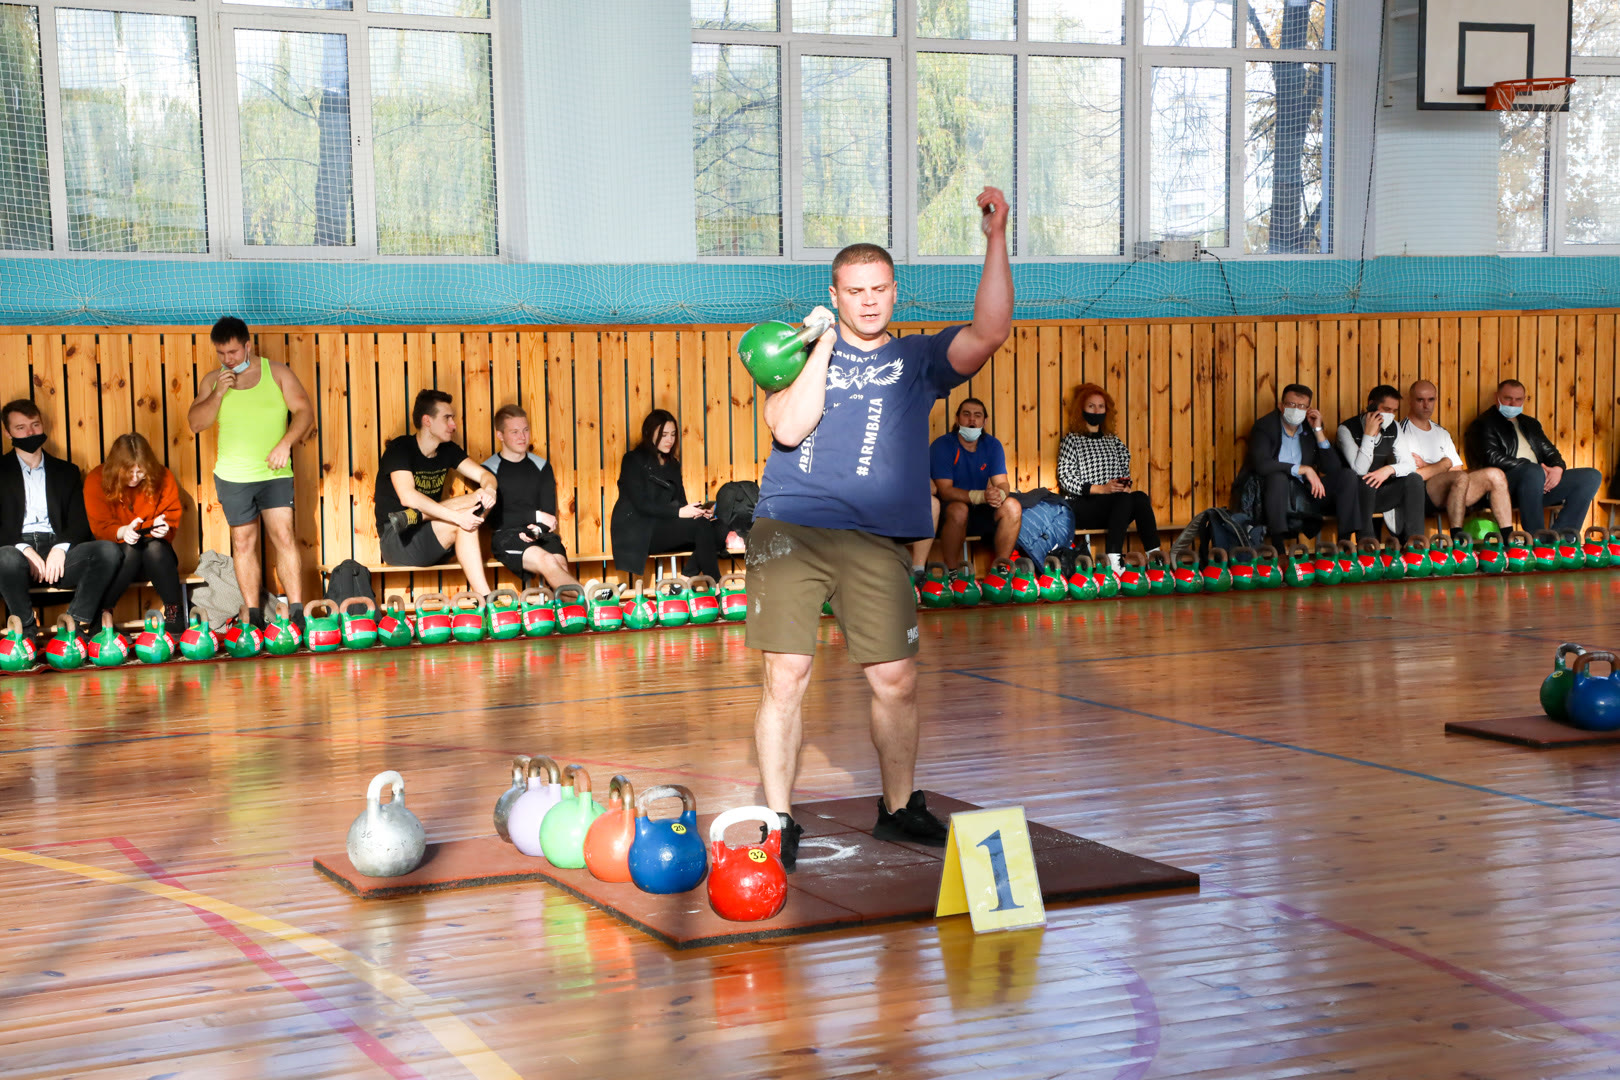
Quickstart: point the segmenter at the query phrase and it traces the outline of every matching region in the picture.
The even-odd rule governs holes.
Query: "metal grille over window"
[[[1123,251],[1124,219],[1124,187],[1122,117],[1123,60],[1106,58],[1032,56],[1029,61],[1029,91],[1028,200],[1023,212],[1027,228],[1020,252],[1044,256],[1117,255]]]
[[[1194,239],[1206,248],[1227,246],[1230,174],[1229,100],[1231,78],[1229,68],[1155,67],[1152,73],[1150,132],[1151,142],[1150,182],[1151,234],[1156,239]]]
[[[891,243],[890,63],[887,59],[804,55],[801,68],[802,122],[801,142],[802,226],[805,246],[812,248],[839,248],[851,243],[866,242],[887,246]]]
[[[1332,65],[1291,62],[1249,63],[1246,84],[1246,222],[1245,251],[1252,253],[1293,254],[1317,253],[1325,249],[1324,231],[1331,219],[1324,181],[1327,139],[1332,126],[1325,107],[1331,100]]]
[[[0,112],[0,248],[8,250],[47,250],[53,245],[39,28],[36,8],[13,5],[0,5],[0,93],[5,107]]]
[[[1124,0],[1029,0],[1029,40],[1033,42],[1111,44],[1124,43]]]
[[[972,40],[1012,40],[1016,37],[1013,0],[917,0],[917,33],[918,37]]]
[[[769,256],[782,254],[781,137],[779,74],[779,51],[776,47],[706,44],[693,45],[695,190],[699,255]]]
[[[1015,57],[1008,55],[978,55],[959,53],[920,53],[917,58],[917,221],[919,254],[969,256],[982,253],[985,243],[979,227],[976,197],[986,184],[1014,192],[1014,103]],[[1016,228],[1008,227],[1011,252],[1016,252]]]
[[[896,0],[792,0],[793,29],[797,32],[806,33],[894,37],[896,29]]]

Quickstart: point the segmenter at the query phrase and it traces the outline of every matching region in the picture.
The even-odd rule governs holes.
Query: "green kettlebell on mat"
[[[715,580],[708,575],[700,573],[688,579],[688,601],[691,625],[709,625],[719,621],[721,614],[719,587]]]
[[[134,655],[144,664],[158,664],[166,662],[174,656],[175,642],[167,631],[163,611],[153,609],[146,612],[142,630],[136,634],[133,644]]]
[[[1077,554],[1075,561],[1075,570],[1068,578],[1066,584],[1070,599],[1080,601],[1090,601],[1098,598],[1098,589],[1095,577],[1095,565],[1091,556],[1086,554]]]
[[[424,645],[442,645],[452,640],[450,601],[442,592],[430,592],[416,596],[414,603],[417,640]],[[309,624],[306,607],[306,626]]]
[[[1539,692],[1539,700],[1545,714],[1551,719],[1561,723],[1570,723],[1566,707],[1568,695],[1574,681],[1572,673],[1565,661],[1566,655],[1580,656],[1587,651],[1581,645],[1566,642],[1558,646],[1555,655],[1554,670],[1544,679]]]
[[[1118,575],[1118,590],[1120,595],[1131,599],[1150,595],[1151,586],[1146,570],[1146,556],[1139,552],[1131,552],[1123,555],[1124,570]]]
[[[678,575],[673,575],[658,582],[656,589],[659,625],[665,627],[681,627],[689,624],[691,620],[690,596],[687,579]],[[830,609],[824,605],[824,611],[830,613]]]
[[[367,595],[347,598],[339,605],[339,613],[343,646],[350,650],[363,650],[375,646],[378,637],[375,602]]]
[[[1385,571],[1381,557],[1381,548],[1377,541],[1369,537],[1361,540],[1356,548],[1356,560],[1360,569],[1361,581],[1369,583],[1385,580]]]
[[[1011,584],[1014,572],[1011,562],[1006,559],[997,559],[992,564],[982,585],[983,598],[986,602],[994,604],[1005,604],[1011,602],[1012,598]]]
[[[1534,535],[1534,541],[1531,548],[1534,560],[1535,569],[1539,571],[1552,571],[1560,569],[1557,549],[1558,537],[1552,530],[1539,530]]]
[[[1433,534],[1426,539],[1428,546],[1428,559],[1431,578],[1450,577],[1454,569],[1450,542],[1448,538],[1439,534]]]
[[[584,842],[591,823],[605,812],[605,808],[592,797],[590,775],[581,765],[570,765],[564,771],[564,783],[561,799],[546,811],[540,826],[540,844],[543,855],[553,866],[564,869],[581,869],[585,867]]]
[[[1502,536],[1499,531],[1488,535],[1480,541],[1477,553],[1478,567],[1483,574],[1505,574],[1508,569],[1508,561]]]
[[[636,631],[654,629],[658,624],[656,604],[654,600],[645,590],[644,581],[638,580],[633,588],[629,583],[622,583],[618,589],[619,600],[623,615],[623,624],[625,628]]]
[[[413,638],[413,629],[407,610],[407,601],[403,594],[393,593],[385,597],[384,606],[377,620],[378,643],[387,648],[395,648],[411,645]]]
[[[920,601],[922,606],[929,609],[938,609],[950,607],[954,602],[947,568],[940,562],[930,562],[926,567],[924,577],[917,587]]]
[[[1313,584],[1322,587],[1339,585],[1343,579],[1338,562],[1336,546],[1319,540],[1316,549],[1312,554]]]
[[[87,640],[86,647],[89,661],[96,667],[115,667],[121,665],[128,657],[130,653],[128,644],[113,624],[111,613],[104,611],[101,616],[101,628]]]
[[[565,584],[556,589],[554,604],[556,630],[565,635],[575,635],[585,631],[590,623],[585,591],[582,586],[574,584]]]
[[[1284,568],[1284,579],[1291,588],[1310,588],[1315,582],[1315,561],[1311,552],[1302,544],[1296,543],[1290,551],[1288,560]]]
[[[621,630],[624,625],[624,614],[617,585],[591,579],[585,583],[585,592],[590,629],[597,633],[609,633]]]
[[[1068,599],[1068,586],[1063,574],[1062,561],[1056,554],[1047,556],[1041,572],[1035,580],[1041,600],[1051,603],[1061,602]]]
[[[822,322],[807,324],[801,329],[780,321],[771,320],[757,324],[744,333],[738,344],[738,354],[745,368],[757,384],[767,391],[779,390],[791,384],[798,376],[808,361],[809,345],[829,329],[830,324]]]
[[[1401,561],[1404,568],[1404,576],[1408,579],[1423,579],[1429,577],[1432,569],[1428,556],[1428,541],[1422,536],[1412,536],[1406,542],[1401,557]]]
[[[1229,573],[1232,590],[1245,592],[1257,590],[1262,583],[1257,573],[1259,558],[1258,552],[1251,546],[1237,546],[1230,552]]]
[[[1203,584],[1203,592],[1208,593],[1223,593],[1233,590],[1234,581],[1230,568],[1230,558],[1225,548],[1211,547],[1208,561],[1199,571]]]
[[[1033,603],[1039,600],[1040,594],[1036,580],[1036,574],[1032,560],[1025,557],[1017,557],[1013,564],[1013,575],[1009,583],[1013,603],[1024,604]]]
[[[1354,541],[1345,538],[1336,545],[1336,557],[1340,583],[1345,584],[1358,584],[1364,582],[1364,571],[1359,560],[1357,547]]]
[[[181,636],[178,650],[185,659],[195,661],[212,659],[218,649],[218,639],[210,626],[208,618],[200,607],[193,607],[191,614],[191,621]]]
[[[1594,526],[1585,531],[1582,547],[1586,566],[1595,569],[1606,568],[1611,565],[1611,558],[1606,541],[1607,537],[1603,528]]]
[[[1199,560],[1195,552],[1189,550],[1177,554],[1174,559],[1175,565],[1171,575],[1174,593],[1182,595],[1193,595],[1202,593],[1204,589],[1204,581]]]
[[[976,606],[983,601],[983,592],[978,582],[974,578],[971,563],[965,563],[951,575],[950,590],[952,605],[960,607],[971,607]]]
[[[1479,569],[1479,564],[1472,540],[1466,532],[1458,531],[1451,536],[1451,554],[1454,576],[1477,573]]]

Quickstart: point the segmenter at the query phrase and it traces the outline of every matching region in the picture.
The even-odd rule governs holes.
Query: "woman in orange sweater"
[[[182,514],[178,485],[172,473],[159,463],[147,440],[137,432],[120,436],[113,444],[104,463],[89,472],[84,481],[84,502],[91,529],[97,539],[117,542],[123,553],[123,564],[106,597],[110,607],[134,581],[148,580],[164,602],[165,621],[171,630],[184,629],[185,619],[181,606],[181,585],[173,538]]]

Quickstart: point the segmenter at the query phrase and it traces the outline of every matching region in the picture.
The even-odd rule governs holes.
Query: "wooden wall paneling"
[[[133,397],[130,429],[145,437],[159,460],[166,463],[166,417],[163,368],[164,353],[163,336],[157,333],[139,333],[130,336],[130,379]]]
[[[729,332],[716,328],[705,333],[703,366],[704,380],[704,397],[703,428],[706,466],[703,475],[697,484],[688,486],[687,497],[693,501],[712,500],[716,486],[732,479],[731,422],[730,410],[731,398],[729,379],[732,350]]]
[[[1543,379],[1549,383],[1551,404],[1542,405],[1551,415],[1544,420],[1554,440],[1569,461],[1578,465],[1586,463],[1576,461],[1582,451],[1576,440],[1575,398],[1576,348],[1576,321],[1574,316],[1568,315],[1551,319],[1553,339],[1550,350],[1549,372],[1543,374]]]
[[[1061,383],[1064,389],[1062,405],[1063,431],[1067,431],[1074,391],[1084,382],[1084,335],[1082,326],[1066,325],[1058,330],[1059,368]],[[1145,332],[1145,326],[1137,325],[1126,328],[1127,340],[1126,370],[1128,383],[1117,393],[1113,393],[1117,412],[1118,433],[1123,440],[1126,436],[1129,391],[1128,386],[1131,359],[1130,336],[1131,331]]]
[[[1271,410],[1271,405],[1258,399],[1255,386],[1255,324],[1251,322],[1240,322],[1233,325],[1234,342],[1233,357],[1234,430],[1233,479],[1244,466],[1247,459],[1249,436],[1256,419]]]
[[[704,426],[706,407],[704,356],[710,331],[696,331],[681,333],[679,356],[679,407],[669,409],[680,420],[681,434],[678,451],[682,462],[682,480],[690,498],[703,488],[706,472]]]
[[[1595,402],[1593,391],[1596,375],[1595,357],[1597,316],[1593,314],[1575,316],[1574,367],[1567,386],[1561,386],[1560,391],[1564,398],[1564,406],[1573,414],[1576,455],[1581,466],[1604,468],[1595,458],[1593,413]]]
[[[546,333],[540,329],[520,333],[517,341],[518,385],[514,400],[518,401],[527,413],[531,431],[531,445],[535,453],[549,461],[554,456],[550,444],[548,394],[546,359]]]
[[[1273,323],[1275,338],[1275,384],[1280,393],[1280,388],[1291,383],[1302,381],[1299,376],[1299,366],[1300,352],[1298,336],[1299,324],[1291,320],[1278,320]]]
[[[1278,380],[1278,369],[1276,344],[1277,326],[1274,321],[1260,321],[1255,324],[1254,366],[1255,374],[1255,392],[1258,400],[1275,402],[1280,395],[1281,389],[1289,380]]]
[[[107,451],[118,437],[133,430],[133,381],[129,335],[122,331],[100,334],[98,344],[98,376],[101,419],[101,446],[97,464],[104,460]]]
[[[68,456],[83,472],[92,468],[101,461],[99,391],[97,375],[97,348],[96,335],[92,333],[73,333],[65,336],[63,352],[65,397],[68,437]]]
[[[378,350],[376,336],[368,332],[352,332],[347,335],[348,404],[349,482],[350,519],[353,530],[353,558],[372,566],[382,561],[375,526],[375,496],[380,452],[379,437]],[[322,562],[329,565],[332,561],[323,553]]]
[[[491,361],[490,334],[483,331],[467,331],[462,338],[462,364],[463,405],[461,414],[464,418],[466,434],[466,451],[473,460],[482,463],[496,451],[492,425],[494,412]]]
[[[1340,320],[1338,333],[1339,349],[1337,364],[1338,385],[1332,398],[1324,397],[1321,407],[1326,422],[1336,426],[1345,417],[1353,413],[1360,379],[1360,366],[1362,321],[1355,319]]]
[[[1480,363],[1480,319],[1471,317],[1462,317],[1457,320],[1457,387],[1454,415],[1448,428],[1461,451],[1467,425],[1477,416],[1481,380]]]
[[[404,351],[405,427],[399,431],[385,433],[386,437],[391,438],[414,430],[414,420],[410,414],[416,396],[421,390],[433,388],[437,385],[434,371],[435,333],[414,331],[405,333]]]
[[[66,459],[69,433],[65,391],[63,382],[65,373],[63,336],[60,332],[48,331],[31,335],[30,348],[33,391],[33,401],[41,411],[47,435],[46,450],[54,456]]]
[[[315,401],[317,412],[315,439],[319,457],[319,494],[322,537],[317,562],[329,565],[354,556],[354,533],[350,444],[350,421],[356,405],[365,408],[362,402],[351,402],[352,378],[347,359],[347,335],[339,332],[320,333],[316,342],[319,394]]]
[[[1434,372],[1424,372],[1422,377],[1434,382],[1438,389],[1437,422],[1453,433],[1457,432],[1458,404],[1460,392],[1459,375],[1459,319],[1447,318],[1438,321],[1437,358]],[[1401,387],[1403,395],[1409,394],[1409,385]]]
[[[1312,387],[1317,394],[1321,394],[1319,336],[1321,325],[1312,319],[1294,324],[1293,343],[1293,353],[1296,359],[1291,381]]]
[[[1171,468],[1172,442],[1172,410],[1150,408],[1151,401],[1168,401],[1172,386],[1171,327],[1167,325],[1150,326],[1148,335],[1147,364],[1149,375],[1149,395],[1132,402],[1133,423],[1139,418],[1148,433],[1147,474],[1150,498],[1159,521],[1170,523],[1172,480]]]
[[[1535,382],[1529,384],[1532,397],[1526,407],[1526,412],[1538,417],[1551,438],[1558,439],[1559,428],[1558,403],[1556,392],[1559,344],[1559,317],[1549,316],[1536,318]],[[1567,446],[1567,442],[1561,440],[1558,445]]]
[[[1211,378],[1213,386],[1213,436],[1212,488],[1213,504],[1226,507],[1239,464],[1233,451],[1238,439],[1235,423],[1234,389],[1236,325],[1230,322],[1215,323]]]
[[[601,424],[601,406],[600,340],[597,332],[577,331],[573,335],[572,361],[574,389],[575,458],[580,550],[605,551],[607,539],[604,528],[603,504],[604,470]],[[693,450],[683,442],[681,449],[683,458]]]
[[[1493,405],[1501,376],[1501,322],[1495,315],[1478,319],[1478,375],[1476,415]]]
[[[1432,318],[1417,319],[1417,346],[1414,354],[1409,362],[1403,350],[1399,380],[1393,384],[1404,395],[1410,384],[1420,378],[1437,380],[1439,357],[1439,320]]]
[[[318,429],[293,448],[292,461],[295,488],[294,527],[300,551],[304,596],[312,598],[322,595],[322,584],[318,567],[322,561],[319,528],[322,479]],[[318,411],[322,391],[317,376],[317,333],[306,331],[287,335],[285,361],[303,386]],[[267,561],[265,582],[274,581]],[[330,334],[341,341],[344,336],[338,329]],[[260,549],[268,556],[269,544],[267,539]],[[288,584],[283,582],[281,592],[286,590]]]
[[[1009,479],[1015,492],[1028,490],[1037,485],[1041,453],[1038,409],[1041,403],[1039,379],[1040,366],[1038,334],[1033,326],[1019,326],[1012,333],[1015,355],[1015,440],[1009,443],[1003,435],[1004,449],[1008,458]]]
[[[1316,334],[1317,353],[1315,390],[1318,400],[1322,403],[1317,406],[1325,412],[1335,412],[1340,390],[1340,352],[1342,337],[1339,323],[1328,319],[1317,323]],[[1339,420],[1335,417],[1328,417],[1336,425]]]
[[[1127,362],[1128,400],[1117,401],[1116,425],[1130,452],[1133,471],[1133,484],[1137,489],[1151,492],[1154,478],[1154,467],[1151,457],[1152,442],[1149,428],[1147,403],[1151,395],[1152,373],[1149,355],[1150,332],[1147,324],[1131,324],[1127,330],[1128,353]]]
[[[1537,392],[1537,332],[1536,319],[1532,317],[1523,317],[1513,320],[1517,338],[1514,353],[1514,364],[1512,372],[1502,375],[1503,378],[1513,377],[1524,383],[1532,396]]]
[[[1397,324],[1392,320],[1365,320],[1361,321],[1361,334],[1360,367],[1353,394],[1348,395],[1345,409],[1340,416],[1333,418],[1335,424],[1364,409],[1365,393],[1381,381],[1380,355],[1385,350],[1384,333],[1384,323],[1388,321],[1391,327],[1389,349],[1398,348],[1398,335]],[[1341,399],[1346,396],[1341,381]],[[1334,433],[1331,428],[1326,433],[1331,439]]]
[[[1168,517],[1159,519],[1167,523],[1184,523],[1191,515],[1192,488],[1195,456],[1192,417],[1196,395],[1193,377],[1193,326],[1180,322],[1170,328],[1170,390],[1174,407],[1169,411],[1171,424],[1169,458],[1171,464]]]
[[[760,394],[738,355],[736,346],[740,331],[730,333],[726,355],[726,376],[729,380],[730,440],[730,480],[758,482],[761,456],[757,444],[758,421],[755,414]],[[713,498],[720,481],[716,479],[708,497]]]
[[[0,336],[0,403],[20,399],[32,399],[34,388],[31,377],[29,334],[22,332],[2,332]]]
[[[166,419],[165,460],[180,487],[183,514],[175,543],[181,569],[188,573],[195,568],[202,546],[205,488],[198,461],[199,439],[190,429],[187,415],[194,400],[198,370],[193,334],[179,332],[163,334],[163,394],[166,399]]]
[[[1107,366],[1104,388],[1117,404],[1126,400],[1128,396],[1128,366],[1130,353],[1128,327],[1116,324],[1106,326],[1105,354]]]
[[[569,553],[594,553],[605,550],[582,540],[579,527],[581,508],[577,486],[576,455],[576,429],[574,420],[573,335],[570,331],[558,330],[545,333],[546,379],[549,455],[558,489],[559,521],[558,530]]]
[[[1189,508],[1186,516],[1178,518],[1176,523],[1184,523],[1201,510],[1214,505],[1213,468],[1212,458],[1217,449],[1213,441],[1214,401],[1213,369],[1214,359],[1214,326],[1206,321],[1193,324],[1192,367],[1192,457],[1193,465]]]
[[[1596,316],[1595,335],[1595,370],[1591,395],[1593,424],[1594,466],[1602,470],[1611,482],[1620,466],[1616,460],[1617,445],[1615,416],[1617,404],[1616,385],[1616,316],[1612,313],[1601,313]]]
[[[1106,385],[1105,328],[1101,325],[1094,324],[1083,327],[1082,338],[1084,351],[1082,359],[1082,368],[1084,381]]]
[[[1040,457],[1037,484],[1058,491],[1057,465],[1058,451],[1066,427],[1065,400],[1070,389],[1063,380],[1061,349],[1062,336],[1059,328],[1046,326],[1039,329],[1037,336],[1040,366],[1039,393]],[[1124,327],[1116,327],[1118,341],[1113,334],[1109,337],[1110,363],[1118,373],[1117,381],[1123,380]],[[1117,401],[1120,395],[1117,390],[1113,394]]]
[[[990,373],[989,394],[978,394],[987,402],[989,414],[986,428],[1003,441],[1008,458],[1009,480],[1015,490],[1020,487],[1017,442],[1019,425],[1018,336],[1015,330],[997,351],[987,368]]]
[[[627,335],[625,344],[627,371],[626,404],[626,419],[621,446],[621,457],[637,439],[642,422],[655,405],[654,340],[657,335],[644,331],[632,331]],[[617,472],[609,476],[608,482],[616,493]],[[669,346],[673,348],[673,335],[669,335]]]
[[[524,407],[521,396],[521,374],[524,336],[515,331],[508,330],[491,333],[489,363],[491,375],[491,397],[492,453],[499,451],[499,440],[493,435],[493,413],[508,404]],[[532,415],[530,421],[532,447],[541,445],[537,440],[537,426]]]
[[[604,525],[611,520],[611,512],[617,500],[617,479],[622,458],[628,447],[628,431],[627,380],[629,375],[624,336],[624,332],[603,330],[598,340],[600,380],[601,384],[601,512]],[[592,550],[603,551],[606,547],[599,547]],[[602,543],[606,543],[605,528]]]
[[[1382,321],[1379,365],[1376,380],[1363,387],[1362,407],[1365,407],[1365,394],[1374,386],[1381,384],[1397,384],[1401,378],[1402,353],[1415,358],[1418,346],[1418,321],[1414,319],[1391,319]]]

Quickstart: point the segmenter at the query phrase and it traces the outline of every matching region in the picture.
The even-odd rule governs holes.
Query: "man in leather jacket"
[[[1580,529],[1602,481],[1601,471],[1591,468],[1566,468],[1564,459],[1546,435],[1539,421],[1522,413],[1526,398],[1525,385],[1511,378],[1499,383],[1496,407],[1483,411],[1467,430],[1465,439],[1471,468],[1495,467],[1505,472],[1513,503],[1520,509],[1522,526],[1532,533],[1544,528],[1544,505],[1563,503],[1551,527],[1556,531]]]

